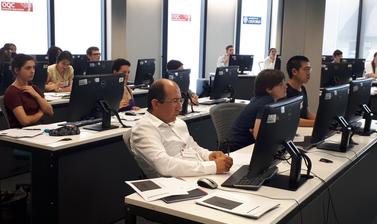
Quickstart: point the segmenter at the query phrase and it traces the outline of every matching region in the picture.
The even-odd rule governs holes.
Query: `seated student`
[[[370,62],[367,62],[365,66],[366,73],[367,77],[372,78],[373,78],[377,79],[377,72],[376,68],[377,62],[377,52],[375,52],[373,58],[374,59]]]
[[[309,81],[311,69],[309,59],[304,56],[294,56],[288,60],[287,65],[287,70],[289,78],[287,85],[287,98],[303,95],[303,104],[301,108],[300,119],[299,126],[306,127],[313,127],[316,115],[312,112],[309,111],[307,93],[304,85]]]
[[[166,69],[168,70],[166,71],[180,70],[184,69],[183,64],[181,61],[177,60],[170,60],[167,64]],[[189,103],[194,105],[198,105],[198,96],[193,92],[189,89],[188,93],[191,99]]]
[[[112,70],[114,75],[121,74],[125,74],[124,87],[123,97],[122,98],[119,105],[119,111],[135,110],[139,110],[140,108],[135,105],[135,102],[132,91],[127,85],[128,80],[130,71],[130,66],[131,66],[130,62],[124,59],[120,58],[117,59],[113,61]]]
[[[199,146],[190,135],[186,123],[176,116],[180,114],[182,100],[180,90],[176,83],[167,79],[159,79],[153,83],[149,89],[148,96],[148,112],[132,129],[130,141],[132,149],[150,163],[155,168],[157,172],[163,176],[195,176],[211,174],[228,172],[233,163],[232,158],[219,151],[209,151]]]
[[[12,62],[12,70],[15,75],[15,81],[7,89],[4,96],[4,104],[7,112],[10,125],[11,128],[19,128],[35,124],[46,114],[52,116],[53,112],[52,106],[45,100],[43,95],[37,86],[28,84],[33,79],[35,71],[35,62],[32,56],[21,54],[17,54]]]
[[[47,53],[49,66],[50,65],[55,64],[57,60],[57,56],[62,52],[62,49],[56,46],[52,46],[48,49]]]
[[[276,52],[277,54],[276,48],[270,48],[269,51],[269,56],[264,59],[263,69],[273,69],[275,68],[276,56]]]
[[[73,67],[70,65],[72,61],[72,56],[70,52],[68,51],[63,51],[58,55],[57,59],[56,64],[55,64],[48,66],[48,74],[47,83],[45,86],[45,91],[52,92],[50,91],[57,92],[70,92],[72,88],[73,79],[74,71]]]
[[[99,61],[101,56],[101,54],[98,47],[92,46],[93,47],[89,47],[86,52],[86,55],[88,59],[88,61]]]
[[[217,63],[217,67],[224,67],[229,66],[229,59],[230,55],[232,55],[234,51],[233,45],[228,45],[227,47],[226,45],[225,51],[226,49],[226,53],[218,58]]]
[[[11,43],[6,43],[0,50],[0,64],[6,62],[10,62],[12,59],[16,54],[17,48],[15,44]]]
[[[232,139],[229,145],[229,149],[233,151],[255,143],[256,137],[257,139],[260,123],[262,118],[265,105],[278,101],[286,96],[286,86],[284,80],[284,74],[278,70],[266,69],[261,71],[258,75],[255,80],[255,96],[251,99],[249,104],[243,110],[235,121],[230,132],[230,139]]]
[[[333,53],[333,59],[332,63],[341,63],[341,61],[343,57],[343,53],[342,51],[337,49],[337,51],[336,49]]]

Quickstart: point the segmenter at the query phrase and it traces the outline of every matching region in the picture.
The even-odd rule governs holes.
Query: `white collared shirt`
[[[213,161],[209,161],[209,155],[211,152],[199,146],[190,135],[186,123],[178,118],[173,122],[167,124],[148,112],[132,129],[130,143],[133,150],[154,166],[158,173],[164,176],[194,176],[212,174],[216,174],[216,163]]]
[[[276,58],[273,63],[269,56],[267,57],[266,57],[264,61],[264,65],[263,69],[274,69],[276,60]]]
[[[220,56],[217,61],[217,67],[224,67],[229,66],[229,60],[228,63],[224,63],[224,62],[226,55],[225,53],[224,55]]]

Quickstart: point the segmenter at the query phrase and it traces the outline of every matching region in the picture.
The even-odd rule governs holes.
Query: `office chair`
[[[224,104],[219,104],[212,107],[211,107],[209,112],[216,131],[218,144],[218,148],[223,150],[230,151],[228,150],[230,139],[228,137],[230,133],[229,132],[231,129],[234,122],[240,113],[246,106],[248,104],[232,103],[222,103]]]
[[[8,118],[6,110],[4,103],[4,95],[3,95],[1,96],[0,97],[0,107],[2,114],[2,119],[0,119],[0,130],[10,129],[8,128],[10,128],[10,124]]]
[[[126,145],[127,150],[129,150],[130,154],[131,154],[138,165],[140,170],[142,171],[144,178],[154,178],[161,177],[161,176],[156,170],[143,156],[139,154],[133,149],[132,148],[130,143],[131,133],[131,129],[130,129],[123,134],[123,139]]]

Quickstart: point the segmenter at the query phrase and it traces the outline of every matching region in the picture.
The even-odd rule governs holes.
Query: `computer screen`
[[[189,100],[189,96],[188,92],[189,92],[190,79],[190,75],[191,69],[184,69],[180,70],[176,70],[168,71],[166,73],[166,78],[167,78],[176,82],[179,87],[181,92],[181,96],[184,100],[183,104],[182,105],[182,109],[181,114],[183,114],[183,115],[187,113],[188,102]]]
[[[252,71],[253,61],[254,56],[252,55],[230,55],[229,60],[229,66],[236,66],[240,67],[237,69],[239,69],[238,73],[244,73],[244,71]]]
[[[362,106],[363,104],[368,105],[369,101],[371,88],[373,79],[358,79],[356,80],[352,80],[350,83],[349,95],[348,100],[347,109],[345,114],[345,118],[352,127],[352,123],[356,122],[362,118]]]
[[[358,59],[348,58],[344,58],[343,57],[342,62],[347,63],[351,63],[352,65],[352,78],[354,79],[358,77],[363,77],[364,75],[365,63],[365,59]]]
[[[236,82],[237,82],[238,76],[237,72],[238,66],[231,66],[227,67],[217,67],[214,79],[210,93],[210,99],[231,98],[235,97],[234,96],[235,90],[233,87],[234,87]]]
[[[81,55],[75,54],[77,55],[72,55],[72,64],[71,64],[74,70],[74,75],[86,75],[87,65],[88,59],[86,55]]]
[[[320,91],[319,104],[315,120],[311,138],[310,142],[315,144],[320,142],[324,140],[325,138],[329,136],[334,132],[331,128],[337,126],[337,123],[335,119],[336,116],[344,116],[347,107],[349,87],[349,84],[333,87],[321,88]]]
[[[4,64],[0,64],[0,95],[4,95],[4,94],[6,90],[9,86],[10,85],[14,82],[15,78],[11,69],[11,64],[7,63],[2,63]]]
[[[113,61],[111,60],[106,60],[104,61],[93,61],[87,62],[86,76],[87,75],[106,74],[111,74],[113,73],[112,69]]]
[[[48,65],[48,61],[44,61],[42,62],[36,62],[35,65],[35,72],[33,80],[32,79],[31,83],[37,86],[41,92],[44,92],[45,88],[45,85],[47,81],[48,75],[47,71]]]
[[[281,59],[280,55],[277,55],[275,61],[274,69],[277,70],[281,70]]]
[[[99,103],[104,101],[108,104],[110,108],[116,111],[119,109],[119,103],[122,98],[123,93],[124,89],[124,74],[117,75],[109,74],[104,75],[96,75],[74,76],[72,90],[71,94],[68,108],[70,112],[67,121],[75,121],[91,119],[95,118],[99,118],[102,116],[101,111],[99,108]]]
[[[134,85],[145,85],[147,86],[152,84],[154,80],[153,75],[154,77],[155,69],[155,59],[138,59],[134,83]]]
[[[323,87],[337,86],[349,83],[350,80],[352,76],[352,63],[347,63],[341,62],[343,63],[322,63],[321,74],[321,82],[320,86]]]
[[[334,59],[332,55],[322,55],[322,63],[329,63],[333,61]]]
[[[48,62],[49,60],[49,59],[48,55],[31,55],[35,60],[37,62]]]

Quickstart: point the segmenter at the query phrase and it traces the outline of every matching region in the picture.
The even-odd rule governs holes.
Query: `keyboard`
[[[237,188],[241,188],[255,190],[259,189],[260,187],[264,182],[264,181],[269,179],[275,175],[277,173],[278,169],[275,167],[269,169],[261,175],[260,175],[256,177],[248,177],[248,175],[243,176],[239,181],[233,184],[233,186]]]
[[[224,103],[228,100],[225,98],[221,98],[219,99],[215,99],[203,101],[198,104],[207,105],[211,105],[215,104]]]
[[[76,125],[74,126],[80,127],[84,126],[98,123],[102,122],[102,118],[95,118],[97,119],[81,120],[82,121],[67,122],[63,124],[58,125],[60,126],[71,125]]]

